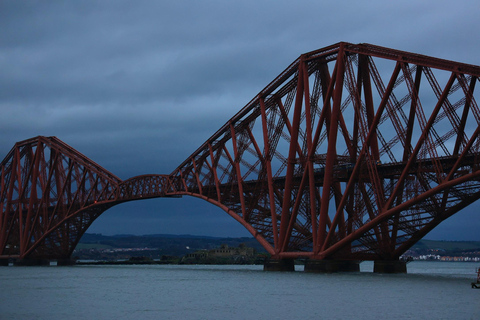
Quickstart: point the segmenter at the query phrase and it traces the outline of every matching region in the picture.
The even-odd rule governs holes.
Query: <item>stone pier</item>
[[[269,259],[265,261],[264,266],[264,271],[295,271],[294,259]]]
[[[67,258],[65,259],[57,259],[57,266],[71,266],[76,264],[76,260]]]
[[[407,273],[406,261],[394,260],[375,260],[374,263],[374,273]]]
[[[13,261],[14,266],[50,266],[50,260],[46,259],[18,259]]]
[[[360,272],[359,261],[339,260],[320,260],[308,259],[305,263],[305,272],[314,273],[324,273],[347,272]]]

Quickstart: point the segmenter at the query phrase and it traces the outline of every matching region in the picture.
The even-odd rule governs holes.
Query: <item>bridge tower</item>
[[[358,261],[373,260],[377,272],[404,272],[406,268],[400,257],[416,242],[443,221],[480,198],[479,163],[480,149],[480,111],[477,104],[478,94],[475,90],[480,74],[479,67],[366,44],[353,44],[341,42],[300,56],[169,175],[146,175],[123,181],[55,138],[40,137],[17,144],[2,162],[0,202],[0,258],[68,258],[83,232],[103,211],[120,202],[155,197],[190,195],[203,199],[218,206],[240,223],[258,240],[272,257],[267,269],[293,269],[293,259],[307,259],[306,271],[358,271]]]
[[[475,87],[480,75],[479,67],[366,44],[339,43],[328,47],[302,55],[268,85],[171,174],[173,184],[168,192],[199,197],[218,205],[249,229],[278,263],[272,263],[272,268],[292,268],[286,259],[308,258],[306,268],[312,271],[357,270],[357,261],[374,260],[377,272],[404,271],[406,266],[399,259],[403,253],[442,221],[479,198],[478,168],[480,115],[475,96]]]

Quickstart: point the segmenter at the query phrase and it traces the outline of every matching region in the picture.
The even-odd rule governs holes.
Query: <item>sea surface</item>
[[[263,266],[160,265],[94,266],[0,267],[0,319],[224,319],[434,319],[480,319],[480,289],[472,289],[470,284],[475,278],[475,271],[479,263],[457,262],[415,262],[408,263],[408,274],[374,274],[372,262],[363,262],[359,273],[316,274],[304,273],[302,266],[297,266],[296,272],[263,272]]]

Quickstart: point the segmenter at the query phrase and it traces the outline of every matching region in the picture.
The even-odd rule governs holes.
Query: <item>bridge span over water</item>
[[[358,270],[358,261],[374,260],[377,271],[405,271],[405,265],[399,259],[405,251],[443,221],[480,198],[480,110],[477,104],[480,67],[366,44],[352,44],[343,42],[301,55],[170,174],[137,176],[124,181],[55,137],[38,137],[16,143],[1,163],[0,208],[0,260],[14,259],[23,262],[51,259],[67,261],[84,232],[104,211],[122,202],[149,198],[195,196],[217,205],[246,228],[263,246],[273,259],[265,265],[267,269],[291,269],[293,259],[307,258],[306,271]]]

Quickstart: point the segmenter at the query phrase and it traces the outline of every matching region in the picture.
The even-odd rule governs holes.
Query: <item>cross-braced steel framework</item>
[[[17,143],[2,163],[1,182],[0,257],[33,257],[62,258],[69,257],[80,237],[102,212],[119,202],[155,197],[190,195],[201,198],[220,207],[247,228],[272,256],[277,259],[305,257],[322,260],[395,260],[441,222],[480,198],[480,115],[475,90],[480,74],[479,67],[366,44],[342,43],[302,55],[296,60],[176,169],[169,175],[145,175],[123,181],[55,138],[40,137]]]

